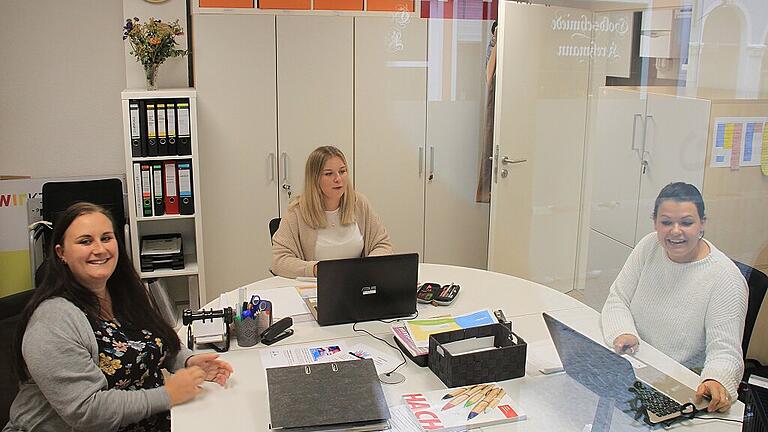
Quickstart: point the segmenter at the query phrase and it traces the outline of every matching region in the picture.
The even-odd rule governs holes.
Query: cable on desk
[[[743,423],[743,420],[732,419],[719,417],[703,417],[697,416],[692,419],[693,420],[709,420],[709,421],[713,420],[717,420],[730,422],[739,423]]]
[[[407,363],[405,356],[401,350],[384,339],[374,335],[368,331],[364,329],[358,329],[356,326],[360,323],[354,322],[352,327],[354,332],[359,332],[364,333],[378,340],[383,342],[398,352],[402,358],[402,362],[389,372],[383,374],[388,376],[397,371],[401,367]],[[377,320],[386,324],[402,320],[405,321],[414,319],[418,317],[418,309],[414,316],[403,319],[385,320]]]

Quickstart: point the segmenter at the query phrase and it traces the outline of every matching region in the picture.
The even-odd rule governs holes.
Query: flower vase
[[[157,74],[159,66],[158,64],[153,64],[149,65],[144,66],[145,71],[146,85],[147,90],[157,90]]]

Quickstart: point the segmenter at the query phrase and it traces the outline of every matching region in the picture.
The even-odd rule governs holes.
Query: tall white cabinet
[[[586,302],[597,309],[601,308],[608,293],[610,286],[637,242],[654,229],[651,216],[656,196],[667,183],[679,181],[693,184],[701,190],[703,186],[710,106],[709,100],[659,93],[652,93],[647,90],[631,88],[604,87],[599,90],[593,142],[590,151],[593,158],[592,189],[585,297]]]
[[[124,133],[124,143],[126,170],[126,187],[128,194],[128,209],[133,263],[142,280],[161,278],[181,278],[187,281],[189,306],[194,310],[207,302],[205,283],[205,267],[204,263],[202,202],[200,165],[197,108],[197,92],[193,89],[166,89],[157,91],[135,90],[126,90],[121,93]],[[188,102],[189,106],[188,129],[191,155],[141,156],[134,155],[132,149],[132,127],[131,102],[137,104],[141,100],[158,102]],[[179,174],[172,175],[171,181],[178,185],[178,190],[191,188],[195,210],[190,214],[168,214],[145,216],[142,210],[142,186],[145,179],[134,177],[134,165],[163,165],[163,183],[168,182],[169,173],[165,167],[166,162],[178,167],[185,163],[191,166],[190,178],[184,179]],[[180,269],[156,269],[152,271],[142,271],[140,264],[141,239],[144,235],[177,233],[181,234],[184,254],[184,267]],[[165,201],[166,194],[164,185],[158,192],[155,180],[151,180],[151,190],[150,207],[156,193]],[[141,129],[138,110],[133,120],[139,128],[133,130],[133,135],[137,135]],[[179,133],[182,134],[182,116],[178,114]],[[204,140],[206,147],[214,143]],[[179,193],[176,199],[183,195]]]
[[[201,151],[206,200],[206,245],[210,262],[208,270],[209,289],[211,296],[268,276],[272,250],[266,222],[285,213],[289,198],[303,191],[305,161],[311,150],[321,145],[335,145],[346,153],[356,189],[366,195],[389,230],[396,252],[418,252],[424,261],[485,268],[486,260],[488,205],[474,203],[474,191],[477,180],[485,47],[483,41],[462,44],[460,52],[452,52],[460,71],[436,62],[433,69],[447,83],[457,83],[458,97],[446,97],[427,102],[429,22],[410,16],[405,24],[389,15],[343,16],[196,13],[194,17],[195,86],[198,92],[201,139],[214,143]],[[437,50],[457,50],[458,47],[440,39]],[[478,24],[472,37],[486,33],[488,24]],[[399,38],[392,39],[393,30],[399,31]]]

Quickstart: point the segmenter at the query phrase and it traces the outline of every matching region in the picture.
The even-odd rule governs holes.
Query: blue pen
[[[252,318],[252,314],[251,310],[245,309],[242,314],[242,318],[243,320],[247,318]]]

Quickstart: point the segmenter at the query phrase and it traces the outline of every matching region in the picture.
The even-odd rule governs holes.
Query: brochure
[[[402,398],[411,414],[417,421],[422,431],[442,430],[447,431],[459,431],[510,422],[524,420],[526,415],[517,403],[510,398],[501,386],[494,382],[451,389],[434,391],[423,393],[411,393],[403,394]]]
[[[497,323],[498,321],[490,310],[482,310],[459,316],[445,316],[423,319],[417,319],[406,321],[406,327],[414,342],[417,347],[429,347],[429,335],[449,331],[470,328]]]

